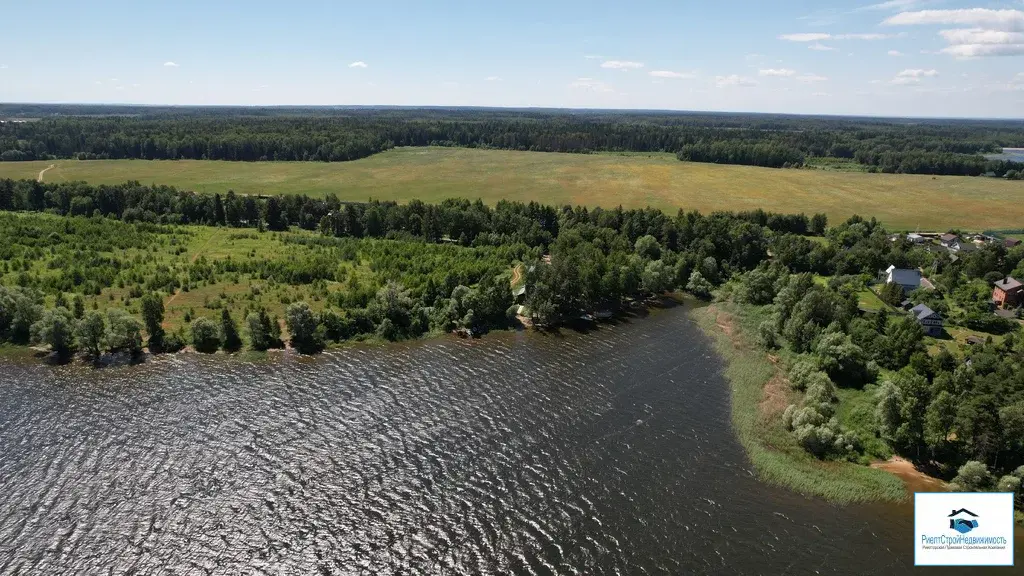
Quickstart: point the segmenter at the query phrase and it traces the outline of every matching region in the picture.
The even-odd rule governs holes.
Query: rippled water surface
[[[170,356],[136,367],[99,370],[0,364],[0,574],[901,574],[912,566],[909,518],[880,506],[841,508],[762,485],[753,476],[729,427],[728,394],[717,358],[681,309],[609,329],[557,337],[521,333],[490,336],[480,341],[439,340],[410,346],[346,350],[307,360],[290,357],[254,363],[220,357]]]

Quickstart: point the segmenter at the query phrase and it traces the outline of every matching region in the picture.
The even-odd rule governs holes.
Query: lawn
[[[868,289],[864,289],[858,293],[858,299],[859,309],[870,312],[878,312],[885,308],[891,308],[883,302],[881,300],[875,293]]]
[[[405,202],[417,198],[431,203],[450,197],[480,198],[490,204],[502,199],[560,204],[639,207],[648,205],[674,213],[681,208],[701,211],[762,209],[787,213],[825,212],[834,223],[855,213],[879,218],[889,228],[939,230],[954,227],[979,230],[1017,228],[1024,219],[1024,184],[991,178],[874,174],[818,169],[786,170],[680,162],[672,154],[597,154],[587,155],[446,148],[400,148],[354,162],[336,163],[111,160],[0,163],[0,178],[36,178],[42,169],[55,165],[43,175],[45,181],[83,180],[101,185],[136,180],[145,183],[169,184],[202,192],[274,193],[336,194],[340,199],[360,201],[372,198]]]

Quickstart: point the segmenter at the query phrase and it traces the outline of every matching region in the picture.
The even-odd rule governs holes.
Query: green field
[[[335,194],[341,199],[360,201],[370,199],[406,201],[416,198],[433,203],[451,197],[480,198],[491,204],[501,199],[595,206],[656,207],[673,213],[680,208],[703,211],[763,209],[787,213],[826,212],[834,223],[853,214],[876,217],[890,228],[930,230],[1019,228],[1024,219],[1024,184],[989,178],[872,174],[827,170],[786,170],[680,162],[669,154],[600,154],[586,155],[445,148],[400,148],[359,161],[340,163],[181,161],[147,161],[139,160],[0,163],[0,178],[36,178],[47,166],[55,165],[43,175],[45,181],[83,180],[100,185],[135,180],[148,184],[169,184],[201,192],[276,193]]]

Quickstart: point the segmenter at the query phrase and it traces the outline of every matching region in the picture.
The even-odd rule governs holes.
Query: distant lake
[[[1003,148],[1001,154],[987,154],[985,158],[1003,160],[1008,160],[1018,162],[1024,162],[1024,148]]]

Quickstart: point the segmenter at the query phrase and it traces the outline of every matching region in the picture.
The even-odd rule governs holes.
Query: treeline
[[[780,168],[799,167],[803,165],[804,155],[800,150],[779,145],[766,143],[758,144],[747,144],[732,142],[720,142],[702,143],[684,146],[676,155],[681,160],[687,161],[759,166],[763,167]]]
[[[995,490],[1019,493],[1024,473],[1024,344],[1018,322],[994,316],[988,307],[992,281],[1024,271],[1024,247],[1008,249],[996,242],[954,260],[944,253],[935,254],[902,238],[892,241],[877,223],[855,217],[827,231],[829,244],[814,246],[788,236],[776,236],[771,246],[775,259],[742,276],[731,288],[734,300],[757,306],[765,318],[756,332],[759,344],[784,358],[790,384],[800,399],[782,413],[782,424],[799,446],[820,458],[861,461],[887,456],[887,450],[949,470],[957,490]],[[1005,335],[964,349],[964,357],[956,357],[943,346],[931,353],[922,329],[913,316],[885,308],[871,315],[860,310],[859,295],[877,271],[886,265],[929,270],[935,290],[916,290],[908,295],[913,304],[923,303],[942,314],[947,325],[961,325]],[[874,386],[872,411],[840,422],[840,389],[861,389]],[[827,283],[816,282],[812,271],[831,277]]]
[[[1022,163],[986,160],[982,154],[997,152],[1002,146],[1024,146],[1024,125],[1013,122],[926,121],[911,123],[899,120],[747,115],[457,109],[110,109],[134,116],[56,116],[59,106],[49,116],[37,121],[0,123],[0,161],[63,159],[195,159],[243,161],[347,161],[365,157],[396,146],[451,146],[576,153],[603,151],[672,152],[684,160],[779,167],[802,164],[805,158],[822,157],[849,159],[885,172],[1004,176],[1010,170],[1022,171]],[[68,108],[65,113],[97,113],[93,108]]]
[[[330,342],[373,335],[390,340],[413,338],[428,332],[461,329],[476,332],[509,326],[519,311],[540,325],[552,326],[585,314],[616,310],[681,287],[704,297],[735,273],[753,268],[766,257],[771,235],[821,233],[828,223],[824,215],[781,215],[762,212],[668,215],[656,210],[590,209],[504,202],[495,206],[455,199],[438,205],[381,203],[349,204],[305,198],[206,198],[164,187],[64,185],[1,181],[8,208],[50,211],[69,218],[44,221],[8,216],[3,235],[6,253],[0,276],[13,281],[17,291],[0,315],[0,332],[16,343],[41,342],[64,354],[85,348],[75,330],[84,317],[59,301],[49,310],[41,309],[44,295],[75,302],[81,296],[96,296],[116,285],[128,306],[151,293],[169,294],[231,278],[311,286],[327,308],[316,312],[287,301],[289,342],[302,351],[314,351]],[[132,220],[154,221],[283,230],[298,223],[320,229],[320,235],[283,235],[284,248],[302,249],[285,257],[196,259],[183,271],[165,266],[151,254],[181,245],[176,228],[148,222],[118,223],[114,229],[104,217]],[[171,348],[190,342],[202,351],[226,340],[228,318],[202,320],[189,313],[190,334],[175,334]],[[243,312],[250,347],[276,342],[273,319],[262,318],[257,298]],[[511,267],[516,261],[527,293],[513,303]],[[168,347],[157,324],[146,320],[151,349]],[[252,201],[249,216],[233,220],[234,202]],[[74,217],[83,201],[94,206],[90,218]],[[116,254],[128,247],[144,250],[143,254],[122,258]],[[42,258],[51,272],[41,274],[33,264]],[[95,317],[89,317],[95,333],[106,332]],[[373,276],[356,271],[366,262]]]
[[[499,245],[518,241],[530,246],[547,246],[558,234],[564,211],[579,212],[598,225],[624,232],[633,241],[647,233],[665,234],[672,220],[656,209],[633,210],[615,209],[558,208],[537,203],[498,202],[493,208],[478,200],[450,199],[434,206],[415,199],[407,204],[389,202],[343,203],[330,193],[323,199],[299,195],[271,196],[241,196],[229,191],[225,196],[198,194],[168,186],[149,186],[133,182],[116,185],[90,185],[82,182],[58,183],[3,179],[0,183],[0,210],[46,212],[64,216],[105,216],[125,221],[159,224],[192,224],[282,230],[295,226],[308,230],[319,230],[334,237],[421,238],[429,242],[450,242],[462,245]],[[773,214],[758,210],[740,213],[734,217],[780,232],[799,234],[822,234],[827,219],[822,213],[814,216]]]

